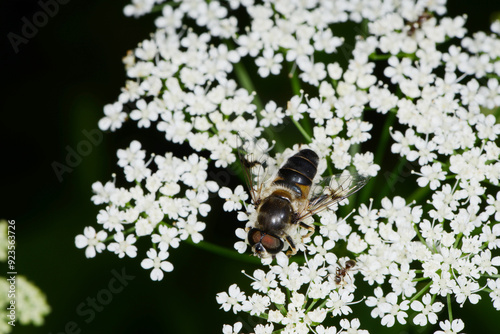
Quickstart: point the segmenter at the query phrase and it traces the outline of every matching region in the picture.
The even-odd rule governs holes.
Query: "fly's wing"
[[[369,178],[356,174],[343,173],[335,175],[322,179],[312,190],[312,194],[307,209],[302,212],[299,218],[299,221],[318,213],[353,194],[363,187],[368,182]]]
[[[264,187],[265,182],[270,179],[276,165],[275,161],[269,157],[268,153],[272,148],[266,140],[262,139],[258,140],[254,139],[246,139],[239,136],[241,143],[238,148],[238,156],[244,171],[245,179],[251,195],[254,204],[260,203],[261,197],[261,193]]]

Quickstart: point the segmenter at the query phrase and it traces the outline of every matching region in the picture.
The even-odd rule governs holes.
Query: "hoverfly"
[[[249,149],[244,145],[255,146],[255,144],[242,139],[243,143],[238,150],[239,157],[245,171],[245,175],[255,209],[256,217],[252,226],[248,231],[247,240],[256,256],[261,257],[274,256],[284,248],[286,241],[290,247],[286,254],[291,256],[297,253],[296,246],[289,232],[298,226],[308,230],[307,237],[314,233],[315,228],[303,222],[307,218],[312,216],[355,193],[366,184],[368,178],[358,175],[341,174],[326,178],[316,184],[312,184],[318,170],[319,157],[313,150],[305,148],[300,150],[288,159],[276,172],[273,177],[267,178],[261,175],[269,175],[268,166],[266,159],[254,160],[252,151],[255,147]]]

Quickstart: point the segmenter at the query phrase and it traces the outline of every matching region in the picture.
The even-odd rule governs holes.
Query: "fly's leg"
[[[297,252],[296,246],[295,245],[292,239],[288,234],[285,238],[290,246],[291,250],[290,248],[286,253],[287,256],[290,257],[296,254]]]
[[[299,225],[303,228],[307,229],[308,231],[308,232],[304,237],[303,235],[302,240],[311,236],[315,231],[315,230],[314,226],[311,226],[306,224],[302,222],[300,222]]]

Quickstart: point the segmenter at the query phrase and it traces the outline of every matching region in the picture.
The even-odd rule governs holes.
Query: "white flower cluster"
[[[256,333],[272,333],[279,328],[284,333],[308,333],[312,330],[316,333],[338,333],[336,326],[327,326],[322,324],[328,316],[339,317],[340,330],[356,333],[368,333],[368,331],[359,329],[360,321],[356,318],[350,320],[345,317],[353,312],[349,305],[358,302],[354,300],[354,278],[348,271],[342,275],[338,274],[344,268],[338,265],[336,256],[331,253],[325,256],[327,250],[320,244],[308,246],[311,252],[318,252],[314,257],[307,258],[304,264],[300,265],[296,262],[290,262],[285,253],[279,253],[276,257],[276,265],[272,265],[267,272],[260,269],[254,271],[253,276],[249,276],[253,281],[251,285],[255,292],[248,296],[235,284],[229,287],[229,291],[217,294],[217,301],[225,311],[232,311],[236,314],[241,311],[267,319],[267,324],[259,324],[254,329]],[[223,330],[224,334],[230,327],[226,325]],[[242,326],[235,324],[234,328]]]
[[[51,308],[47,302],[46,296],[36,285],[31,282],[23,275],[16,275],[14,281],[11,280],[13,276],[0,277],[0,314],[1,318],[0,323],[0,334],[9,333],[15,328],[15,324],[41,326],[44,324],[44,318],[50,313]],[[8,224],[6,220],[0,220],[0,262],[5,262],[13,256],[8,256],[7,252],[10,238],[8,238]],[[11,284],[15,284],[14,291]],[[15,319],[11,318],[14,314]]]
[[[201,233],[207,225],[199,217],[206,217],[211,208],[206,202],[209,197],[209,191],[218,191],[218,185],[213,181],[207,181],[207,160],[194,154],[184,159],[174,157],[171,153],[154,157],[155,172],[149,166],[150,162],[144,162],[145,152],[138,141],[133,141],[127,149],[118,151],[118,165],[123,168],[126,180],[134,185],[129,188],[117,187],[114,181],[109,181],[104,185],[100,182],[94,183],[92,187],[95,194],[92,198],[95,205],[106,204],[106,208],[99,211],[97,223],[103,226],[98,233],[92,226],[86,227],[83,234],[76,236],[75,243],[78,248],[85,248],[86,257],[91,258],[106,249],[117,254],[121,259],[125,256],[136,258],[138,249],[135,245],[137,238],[149,236],[154,247],[147,251],[147,257],[140,262],[144,269],[151,269],[151,280],[162,280],[165,272],[173,271],[173,265],[167,261],[169,247],[177,248],[181,242],[189,237],[194,243],[199,243],[203,238]],[[113,233],[112,240],[106,247],[105,243],[110,240],[107,233]]]
[[[373,178],[359,198],[375,197],[369,205],[363,204],[348,218],[330,210],[320,213],[315,234],[297,246],[306,256],[305,263],[290,262],[281,254],[264,270],[256,270],[251,277],[254,293],[248,296],[237,284],[216,296],[224,311],[247,312],[266,321],[252,329],[240,322],[223,328],[224,334],[248,330],[257,333],[315,333],[362,332],[360,317],[349,318],[351,304],[360,300],[371,309],[371,316],[390,328],[395,324],[434,325],[438,333],[458,333],[464,329],[463,320],[445,316],[443,298],[460,305],[475,304],[487,294],[496,309],[500,309],[500,279],[498,275],[500,238],[500,167],[499,126],[496,120],[500,105],[500,22],[492,25],[493,35],[480,32],[468,37],[464,17],[446,17],[446,1],[301,0],[233,1],[178,0],[163,5],[161,15],[155,20],[157,30],[124,58],[129,79],[116,102],[105,107],[100,129],[115,131],[128,119],[147,129],[154,126],[172,143],[188,143],[195,152],[208,151],[215,166],[226,168],[236,161],[237,136],[258,138],[272,132],[278,148],[291,127],[298,130],[304,137],[296,140],[297,145],[276,155],[276,166],[303,141],[321,157],[320,174],[354,167],[359,174],[375,177],[382,168],[385,177]],[[119,161],[127,180],[136,184],[128,189],[116,187],[114,182],[94,184],[94,203],[108,205],[98,216],[102,232],[89,227],[75,241],[90,257],[106,249],[107,233],[115,233],[107,249],[121,256],[136,257],[135,237],[150,236],[153,244],[141,266],[152,270],[151,279],[161,279],[164,271],[172,270],[167,251],[189,236],[195,242],[201,241],[204,224],[197,219],[208,215],[208,191],[217,191],[226,211],[240,211],[249,195],[241,185],[233,189],[207,180],[207,160],[196,154],[180,160],[170,154],[153,158],[158,171],[151,170],[139,143],[133,142],[129,149],[119,151]],[[271,88],[292,87],[286,108],[274,100],[260,101],[260,84],[286,76],[289,81]],[[156,0],[135,0],[125,8],[126,15],[141,16],[164,2]],[[346,271],[345,260],[333,254],[338,250],[355,254],[356,266]],[[240,227],[235,248],[240,253],[247,251],[246,230]],[[371,287],[369,295],[357,295],[354,275]],[[360,151],[375,136],[376,153]],[[358,35],[352,42],[349,38],[353,28]],[[238,218],[245,221],[249,214],[240,212]],[[403,167],[415,174],[400,175]],[[404,182],[405,187],[395,187],[396,182]]]

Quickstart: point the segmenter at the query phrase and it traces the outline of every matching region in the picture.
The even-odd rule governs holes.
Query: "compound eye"
[[[260,241],[261,243],[265,248],[269,254],[276,254],[280,252],[283,249],[284,245],[283,241],[279,238],[268,234],[264,234],[266,235],[263,235]]]
[[[262,233],[260,230],[253,228],[248,232],[248,241],[251,247],[257,243],[259,243],[262,237]]]

